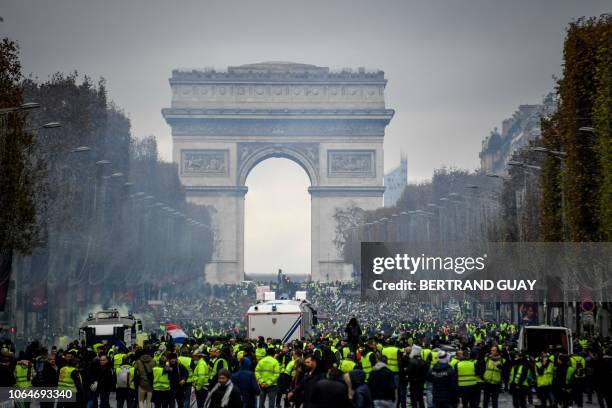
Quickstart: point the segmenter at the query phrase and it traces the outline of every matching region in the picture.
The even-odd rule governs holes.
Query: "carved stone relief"
[[[181,150],[181,173],[184,175],[211,176],[227,176],[229,171],[228,161],[229,151],[227,150]]]
[[[328,177],[376,177],[375,158],[375,150],[328,150]]]

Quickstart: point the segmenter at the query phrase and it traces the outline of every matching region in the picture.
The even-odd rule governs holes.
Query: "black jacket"
[[[186,385],[181,386],[179,381],[183,380],[186,382],[189,376],[189,373],[185,367],[181,363],[177,361],[176,365],[171,365],[167,367],[171,390],[175,391],[183,389]]]
[[[59,367],[56,366],[54,367],[48,362],[45,361],[43,365],[43,370],[42,368],[40,379],[39,377],[40,385],[38,386],[45,387],[57,387],[58,383],[59,373]]]
[[[420,357],[414,357],[409,359],[405,372],[407,381],[414,385],[425,384],[429,369],[429,364]]]
[[[356,325],[347,325],[344,330],[347,336],[347,342],[353,345],[357,345],[362,334],[362,330],[358,324]]]
[[[96,392],[110,392],[114,390],[116,383],[116,379],[113,367],[110,362],[103,366],[98,363],[100,362],[94,362],[90,367],[90,371],[89,376],[90,384],[97,381],[98,385],[97,386]]]
[[[372,369],[369,380],[369,387],[374,401],[379,400],[395,401],[395,385],[393,372],[382,362],[378,362]]]
[[[10,387],[14,386],[16,381],[13,370],[12,371],[8,365],[0,365],[0,387]]]
[[[453,404],[456,400],[456,391],[457,377],[455,372],[449,364],[438,362],[432,368],[427,376],[427,380],[432,384],[432,394],[434,405],[441,404]]]
[[[292,392],[297,395],[297,400],[304,400],[304,408],[311,408],[312,395],[317,382],[325,378],[323,374],[319,370],[315,370],[313,373],[309,372],[306,373],[299,384]]]
[[[325,408],[329,407],[340,408],[351,408],[351,404],[348,395],[348,388],[342,380],[335,380],[324,378],[315,383],[311,396],[309,407],[315,408]]]
[[[364,371],[360,370],[354,370],[349,372],[349,376],[351,381],[351,385],[354,392],[353,397],[353,404],[355,408],[371,408],[373,405],[372,396],[370,390],[365,382],[366,375]]]

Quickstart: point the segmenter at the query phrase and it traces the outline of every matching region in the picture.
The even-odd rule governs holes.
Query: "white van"
[[[543,351],[548,351],[552,348],[561,348],[565,354],[573,354],[573,346],[571,330],[565,327],[543,326],[524,326],[519,333],[518,350],[530,354],[538,354]]]

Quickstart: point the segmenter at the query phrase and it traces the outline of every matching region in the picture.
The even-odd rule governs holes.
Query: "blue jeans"
[[[394,401],[386,400],[374,400],[373,403],[374,408],[395,408],[396,403]]]
[[[182,407],[178,407],[181,408],[190,408],[191,395],[192,389],[192,385],[191,383],[187,383],[184,387],[183,392],[183,396]]]

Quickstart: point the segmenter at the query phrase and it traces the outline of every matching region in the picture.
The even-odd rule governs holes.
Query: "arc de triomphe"
[[[259,162],[272,157],[288,158],[299,164],[308,174],[311,184],[308,190],[311,196],[311,271],[313,280],[351,280],[351,265],[345,264],[334,241],[336,237],[336,211],[356,206],[368,211],[382,206],[383,184],[383,140],[385,128],[395,112],[385,107],[384,92],[386,81],[383,71],[367,72],[361,67],[356,71],[331,72],[329,68],[297,63],[273,62],[229,67],[226,72],[204,71],[173,71],[170,81],[172,92],[171,107],[161,110],[172,130],[173,142],[173,160],[178,163],[180,179],[185,187],[189,202],[206,206],[210,210],[215,238],[215,252],[205,271],[207,281],[234,283],[244,279],[244,202],[247,189],[245,185],[248,174]]]

